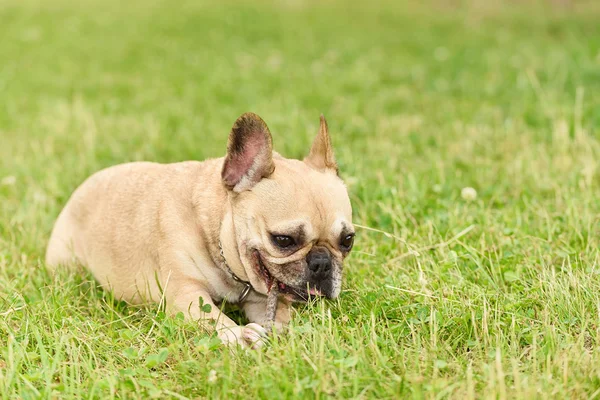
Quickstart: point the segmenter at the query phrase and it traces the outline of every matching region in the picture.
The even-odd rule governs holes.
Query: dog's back
[[[101,285],[114,291],[117,296],[135,303],[161,297],[156,281],[162,282],[157,265],[159,247],[166,245],[160,241],[161,231],[172,225],[183,231],[188,229],[182,222],[182,216],[192,209],[192,198],[195,185],[189,185],[191,175],[201,179],[203,170],[216,162],[202,163],[193,161],[173,164],[162,164],[146,162],[127,163],[108,168],[95,173],[76,189],[56,221],[47,249],[46,264],[52,270],[61,265],[70,266],[84,265],[90,270]],[[183,199],[190,199],[187,212]],[[168,198],[179,199],[179,201],[164,201]],[[141,281],[146,287],[140,289]]]

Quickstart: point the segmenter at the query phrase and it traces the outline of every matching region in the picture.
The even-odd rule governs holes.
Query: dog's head
[[[255,290],[266,293],[276,281],[279,286],[279,291],[290,300],[301,301],[313,296],[337,297],[341,289],[343,261],[352,248],[354,240],[354,228],[352,224],[352,210],[346,187],[339,177],[325,118],[321,117],[320,128],[309,154],[303,161],[284,158],[273,152],[271,135],[265,122],[255,114],[247,113],[239,117],[232,129],[222,170],[222,181],[229,191],[235,236],[242,264]]]

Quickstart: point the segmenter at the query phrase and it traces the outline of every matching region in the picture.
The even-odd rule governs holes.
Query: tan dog
[[[334,298],[341,292],[342,262],[352,247],[354,235],[351,206],[345,186],[338,176],[325,118],[321,117],[320,130],[305,161],[286,159],[272,151],[272,137],[264,121],[255,114],[247,113],[238,118],[230,133],[226,157],[202,162],[191,161],[172,164],[138,162],[119,165],[100,171],[89,178],[75,191],[56,221],[47,249],[46,260],[49,267],[81,264],[87,267],[103,287],[114,292],[116,297],[134,303],[165,300],[171,311],[182,311],[190,319],[214,319],[219,337],[226,343],[257,346],[265,332],[267,295],[275,284],[280,294],[277,304],[275,325],[280,326],[289,322],[291,301],[305,301],[310,295]],[[251,323],[244,327],[238,326],[214,305],[223,301],[239,303]],[[199,299],[212,307],[200,308]]]

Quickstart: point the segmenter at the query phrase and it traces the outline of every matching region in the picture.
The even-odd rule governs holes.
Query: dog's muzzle
[[[333,262],[331,254],[327,248],[323,247],[314,247],[307,255],[306,259],[308,271],[307,272],[307,280],[310,286],[315,288],[323,295],[329,298],[334,297],[333,276]]]

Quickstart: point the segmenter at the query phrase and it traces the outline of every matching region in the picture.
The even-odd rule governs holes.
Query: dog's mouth
[[[295,287],[276,280],[271,273],[266,267],[258,250],[254,250],[254,264],[257,274],[262,277],[265,282],[268,292],[270,292],[274,284],[277,283],[279,292],[291,301],[307,301],[311,298],[322,297],[325,295],[320,290],[314,287],[310,287],[307,283],[307,287],[303,288]]]

